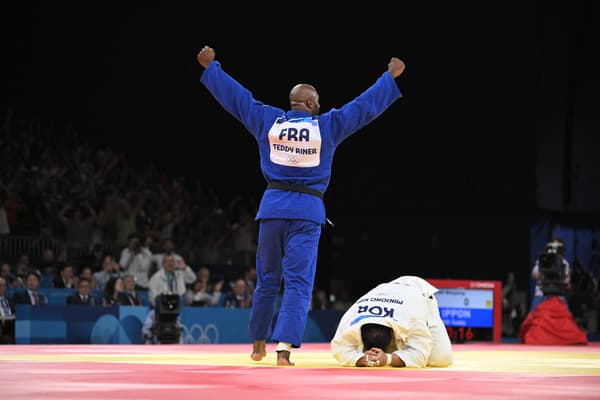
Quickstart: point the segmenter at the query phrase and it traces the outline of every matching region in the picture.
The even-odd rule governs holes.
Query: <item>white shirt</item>
[[[186,291],[183,271],[176,269],[174,272],[174,290],[172,291],[169,286],[169,280],[163,268],[154,273],[149,282],[148,300],[152,308],[154,305],[156,296],[163,294],[175,294],[182,296]]]
[[[139,253],[133,253],[130,249],[126,247],[121,252],[119,263],[121,267],[125,269],[125,273],[134,275],[136,284],[144,288],[148,288],[149,283],[149,279],[148,275],[150,270],[152,258],[152,253],[148,248],[142,247]]]
[[[196,281],[197,277],[193,269],[187,264],[184,271],[184,279],[186,284],[191,284]],[[163,260],[165,253],[160,253],[158,254],[154,254],[152,257],[153,262],[157,265],[157,269],[163,269]],[[172,253],[174,257],[174,261],[176,266],[178,266],[180,261],[184,259],[180,255],[176,253]]]
[[[421,368],[427,366],[433,343],[433,338],[428,326],[428,319],[435,316],[430,316],[429,301],[437,289],[421,278],[410,276],[403,276],[391,282],[380,284],[357,300],[342,316],[335,334],[330,344],[332,354],[342,366],[355,366],[357,361],[364,355],[363,342],[361,336],[361,326],[368,323],[373,323],[391,327],[394,333],[397,350],[393,352],[403,360],[407,367]]]

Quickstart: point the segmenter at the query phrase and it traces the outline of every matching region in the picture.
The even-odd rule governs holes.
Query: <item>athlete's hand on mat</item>
[[[388,69],[389,73],[394,77],[392,78],[396,78],[402,74],[405,68],[405,66],[404,62],[397,58],[396,57],[392,57],[388,65]]]
[[[198,53],[197,58],[198,61],[202,67],[207,68],[210,63],[214,61],[215,57],[215,53],[214,49],[208,46],[204,46],[200,52]]]
[[[384,367],[387,363],[387,356],[385,352],[381,349],[377,348],[372,348],[365,352],[363,357],[362,357],[356,362],[356,366],[363,367]]]

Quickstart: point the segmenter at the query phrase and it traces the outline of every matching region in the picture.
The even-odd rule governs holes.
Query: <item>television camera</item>
[[[180,296],[172,294],[161,294],[156,297],[154,311],[154,321],[150,330],[151,335],[150,339],[152,343],[159,344],[171,344],[180,343],[180,340],[182,328],[179,322],[180,308]]]
[[[547,243],[544,249],[540,254],[538,258],[538,266],[540,275],[539,280],[541,290],[545,296],[565,296],[567,287],[566,276],[566,262],[564,258],[565,248],[563,243],[559,241],[552,241]]]

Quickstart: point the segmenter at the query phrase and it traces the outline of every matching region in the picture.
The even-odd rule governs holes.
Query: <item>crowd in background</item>
[[[40,121],[15,118],[10,108],[0,126],[0,239],[0,264],[9,288],[24,288],[26,274],[32,270],[39,275],[42,286],[76,288],[80,277],[90,278],[91,289],[103,291],[110,278],[133,275],[138,290],[147,290],[152,275],[162,268],[161,255],[174,251],[187,267],[186,296],[191,305],[215,304],[214,298],[205,298],[202,293],[212,293],[216,289],[223,292],[219,304],[249,307],[252,287],[247,274],[254,268],[258,224],[254,219],[258,200],[250,196],[237,195],[224,199],[213,189],[205,185],[200,177],[173,176],[159,170],[151,159],[142,165],[130,165],[127,154],[107,144],[100,144],[91,137],[79,134],[72,127],[58,128],[44,125]],[[125,253],[129,251],[132,237],[138,238],[138,247],[149,257],[141,272],[132,273],[133,265],[126,265]],[[323,288],[315,298],[318,308],[331,307],[330,296]],[[207,270],[213,273],[210,282],[199,278]],[[249,294],[240,294],[244,285]]]
[[[82,276],[93,292],[100,293],[98,303],[103,304],[117,298],[115,287],[130,286],[133,279],[135,289],[145,291],[152,276],[161,269],[164,254],[175,253],[186,269],[185,302],[192,306],[215,306],[249,307],[255,278],[253,277],[258,226],[254,220],[258,199],[240,195],[225,199],[213,189],[206,186],[200,177],[173,176],[161,171],[149,160],[143,165],[130,165],[127,154],[106,144],[101,144],[69,127],[58,129],[45,126],[37,120],[16,119],[9,108],[0,128],[0,238],[25,238],[23,246],[13,246],[11,241],[0,243],[0,273],[9,288],[25,288],[27,272],[34,271],[39,275],[42,286],[76,288]],[[575,259],[573,266],[569,296],[571,307],[582,327],[586,328],[587,320],[584,316],[591,309],[599,309],[597,276]],[[528,300],[518,289],[511,272],[504,283],[504,335],[516,336],[519,324],[528,310]],[[344,308],[348,306],[326,288],[315,287],[312,309]],[[148,263],[136,274],[132,265],[126,265],[125,253],[131,250],[131,237],[137,238],[139,248],[147,253]]]

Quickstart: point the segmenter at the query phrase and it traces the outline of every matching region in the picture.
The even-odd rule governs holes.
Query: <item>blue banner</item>
[[[102,307],[50,304],[43,306],[34,306],[17,304],[16,311],[15,343],[20,344],[143,344],[142,326],[150,310],[147,306],[120,306]],[[233,309],[218,307],[182,307],[180,311],[180,321],[183,328],[181,338],[183,343],[193,344],[212,343],[249,343],[248,325],[250,309]],[[336,310],[310,311],[303,342],[328,342],[332,337],[343,312]]]

